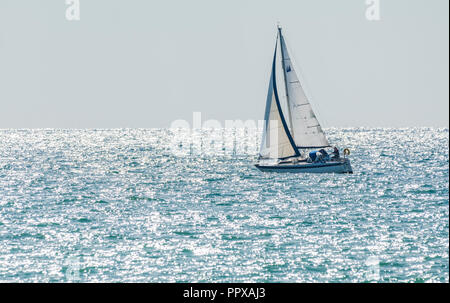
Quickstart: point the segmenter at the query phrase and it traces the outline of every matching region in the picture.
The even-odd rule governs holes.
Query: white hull
[[[349,159],[345,159],[345,160],[337,162],[332,161],[324,163],[309,163],[287,164],[278,164],[270,165],[258,164],[254,165],[261,171],[266,172],[270,172],[285,173],[283,172],[292,173],[353,173],[352,167],[351,167]]]

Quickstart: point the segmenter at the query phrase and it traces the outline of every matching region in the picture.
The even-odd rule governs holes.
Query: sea
[[[0,130],[0,282],[338,282],[394,283],[399,282],[449,282],[449,128],[327,128],[326,133],[332,145],[349,149],[354,174],[320,174],[262,173],[255,168],[259,136],[241,130],[205,130],[182,135],[168,129],[6,129]]]

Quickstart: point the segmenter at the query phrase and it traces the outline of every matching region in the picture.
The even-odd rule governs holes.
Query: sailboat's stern
[[[346,173],[353,174],[353,170],[351,164],[350,165],[350,160],[347,158],[345,158],[343,164],[343,173]]]

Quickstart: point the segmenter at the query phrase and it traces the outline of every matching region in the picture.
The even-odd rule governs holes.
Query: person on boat
[[[322,160],[325,162],[330,160],[330,156],[329,155],[325,149],[320,149],[319,151],[322,155]]]
[[[316,158],[316,155],[317,151],[312,151],[310,152],[309,153],[309,157],[308,155],[307,161],[308,163],[312,163],[315,162]]]
[[[340,153],[337,147],[334,147],[334,149],[332,153],[332,159],[339,159],[340,157]]]
[[[317,151],[315,154],[314,164],[315,163],[320,163],[324,162],[323,155],[320,151]]]

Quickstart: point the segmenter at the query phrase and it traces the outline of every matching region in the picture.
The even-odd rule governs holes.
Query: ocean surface
[[[59,130],[0,130],[0,282],[449,282],[449,129],[415,128],[396,129],[333,128],[325,130],[332,144],[350,149],[354,175],[277,174],[260,172],[253,167],[259,138],[245,132],[236,131],[224,135],[225,130],[215,132],[213,141],[203,142],[211,133],[190,135],[202,141],[200,145],[186,147],[186,136],[163,129]],[[238,142],[250,142],[247,146],[241,147]]]

